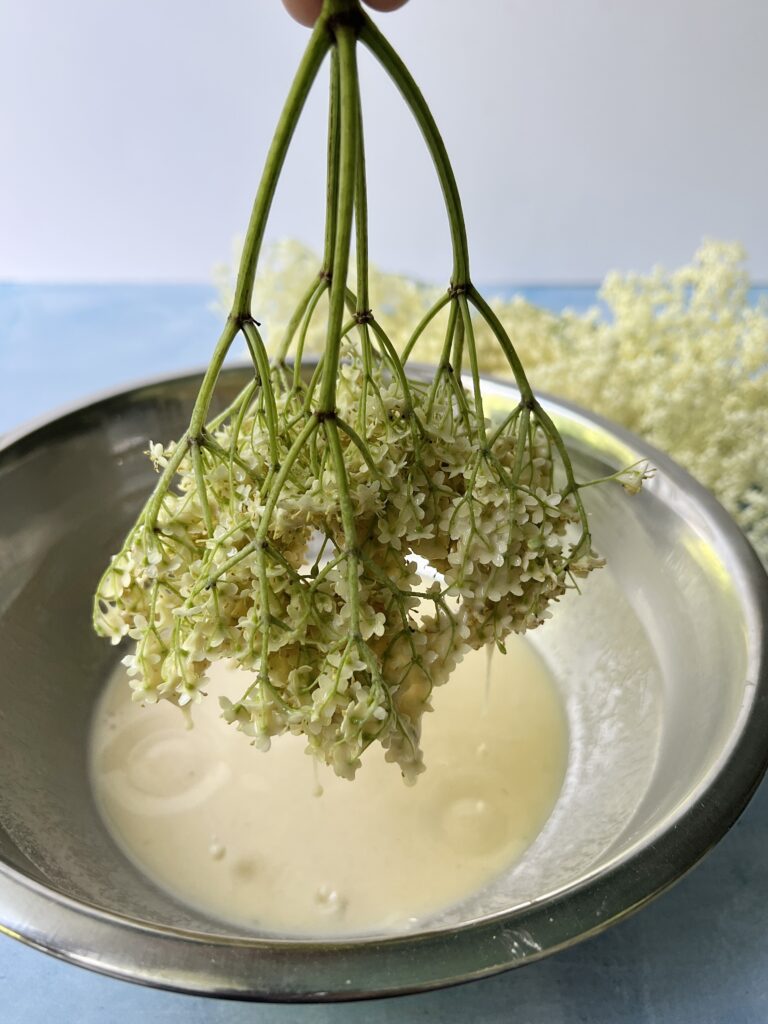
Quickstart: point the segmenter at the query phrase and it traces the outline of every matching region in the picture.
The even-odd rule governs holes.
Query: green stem
[[[326,420],[324,424],[327,441],[334,467],[339,496],[339,501],[342,523],[347,551],[347,573],[350,596],[349,606],[350,610],[350,627],[353,638],[359,639],[359,614],[360,610],[358,568],[358,559],[355,553],[356,539],[355,516],[349,490],[349,482],[338,430],[338,426],[335,420]]]
[[[312,416],[307,421],[299,434],[294,441],[270,486],[255,541],[259,544],[265,540],[269,528],[272,515],[283,488],[294,465],[302,450],[319,424],[316,416]]]
[[[336,45],[339,59],[340,93],[339,186],[336,235],[334,247],[325,354],[326,358],[319,398],[319,412],[329,415],[335,411],[336,391],[341,340],[342,319],[344,311],[354,205],[356,166],[359,154],[358,138],[359,119],[357,97],[357,74],[354,30],[342,23],[336,29]]]
[[[244,401],[249,401],[248,394],[252,395],[252,391],[256,386],[256,382],[252,379],[241,390],[230,404],[221,412],[215,417],[207,423],[207,430],[213,432],[216,430],[239,409]]]
[[[318,303],[328,286],[327,280],[323,280],[320,286],[316,291],[306,309],[304,319],[298,341],[294,359],[293,374],[293,390],[298,392],[301,378],[303,354],[308,330]]]
[[[317,23],[293,81],[268,152],[260,184],[254,203],[245,239],[235,290],[232,313],[236,320],[251,314],[251,303],[256,267],[267,219],[287,151],[309,91],[331,42],[325,17],[320,17]]]
[[[431,416],[432,411],[443,375],[451,373],[450,358],[451,350],[458,317],[458,306],[456,302],[452,302],[449,313],[444,342],[439,363],[430,390],[427,406],[427,419]]]
[[[413,413],[414,407],[411,391],[404,369],[397,355],[395,348],[382,326],[372,317],[369,323],[381,346],[384,356],[398,380],[404,399],[404,413],[409,416]]]
[[[582,536],[574,551],[580,551],[584,545],[588,545],[591,539],[587,514],[579,493],[579,486],[576,481],[571,461],[563,440],[557,428],[546,411],[536,401],[535,410],[536,416],[557,450],[564,468],[568,485],[565,494],[572,494],[579,516],[582,529]]]
[[[320,295],[327,285],[327,282],[322,274],[313,280],[294,311],[286,328],[285,334],[278,350],[277,356],[278,362],[284,362],[286,358],[296,332],[308,307],[319,293]]]
[[[340,107],[339,59],[337,51],[334,47],[331,53],[327,156],[326,215],[324,252],[322,274],[326,276],[330,274],[332,268],[336,234],[337,218],[339,164]]]
[[[519,403],[515,408],[499,425],[489,440],[489,448],[492,450],[500,438],[516,421],[521,414],[522,407]]]
[[[190,443],[191,457],[198,499],[202,512],[208,538],[213,538],[213,521],[208,498],[207,489],[205,483],[205,476],[200,442],[197,438],[193,438]]]
[[[259,663],[258,680],[262,683],[268,682],[268,668],[270,637],[270,589],[265,557],[265,544],[257,545],[256,554],[256,561],[261,603],[261,612],[259,625],[261,636],[261,653]]]
[[[337,417],[336,422],[340,430],[347,434],[350,439],[357,448],[371,473],[374,479],[382,480],[381,474],[375,464],[368,448],[354,428],[339,417]]]
[[[457,327],[453,347],[451,359],[453,370],[459,380],[462,372],[465,333],[463,319],[460,318]]]
[[[518,427],[515,454],[515,459],[512,470],[512,481],[515,486],[518,485],[522,471],[526,447],[526,439],[528,432],[530,417],[530,410],[528,406],[523,406]]]
[[[444,307],[451,300],[452,296],[450,291],[446,291],[424,315],[412,334],[402,353],[401,360],[404,366],[407,361],[416,343],[426,328],[434,318]]]
[[[270,483],[265,505],[256,535],[252,540],[223,563],[217,567],[215,575],[209,575],[207,579],[198,582],[192,589],[187,600],[187,604],[204,589],[213,585],[232,568],[256,551],[263,551],[267,542],[267,535],[274,510],[283,488],[297,459],[313,433],[317,430],[319,425],[316,417],[312,415],[292,444],[279,471]]]
[[[461,314],[472,376],[475,405],[475,410],[478,426],[478,436],[482,439],[483,445],[487,447],[487,437],[479,369],[475,342],[474,331],[466,295],[462,293],[457,296]],[[455,366],[454,371],[458,378],[461,369]]]
[[[239,331],[239,324],[231,315],[225,324],[224,328],[215,348],[210,364],[207,368],[193,408],[188,435],[193,437],[200,436],[206,420],[214,388],[224,361],[234,339]]]
[[[355,225],[356,229],[357,295],[358,313],[363,314],[369,312],[368,249],[368,214],[363,125],[358,80],[357,85],[358,126],[358,146],[357,175],[355,189]]]
[[[189,450],[189,434],[187,433],[180,438],[175,450],[165,466],[160,478],[146,506],[142,516],[145,520],[148,530],[154,530],[161,507],[174,476],[182,460]]]
[[[250,350],[257,366],[259,376],[261,380],[261,392],[264,398],[269,441],[271,466],[274,467],[278,461],[278,436],[279,426],[277,410],[274,392],[272,385],[269,362],[265,347],[254,321],[250,320],[244,323],[243,330],[248,341]]]
[[[311,411],[311,407],[315,392],[322,377],[324,364],[325,365],[324,352],[319,357],[309,382],[307,386],[302,411],[302,415],[310,415]]]
[[[344,323],[341,329],[341,335],[342,339],[352,332],[355,326],[359,326],[357,319],[354,318]]]
[[[513,372],[517,386],[524,401],[530,403],[535,401],[534,395],[519,357],[502,324],[488,303],[480,294],[475,287],[471,286],[468,291],[468,298],[484,319],[497,339]]]
[[[364,16],[358,37],[370,50],[395,83],[412,113],[422,133],[436,169],[446,205],[453,249],[453,267],[452,282],[454,286],[465,287],[470,283],[468,246],[461,201],[453,170],[443,141],[430,110],[422,94],[405,65],[389,43],[368,17]]]

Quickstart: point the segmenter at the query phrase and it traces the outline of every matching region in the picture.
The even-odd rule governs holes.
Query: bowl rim
[[[694,500],[727,562],[748,626],[748,673],[743,701],[727,743],[706,773],[657,826],[602,866],[570,884],[517,907],[453,926],[381,937],[352,936],[338,939],[239,937],[191,932],[130,918],[64,895],[0,861],[0,932],[73,963],[123,979],[170,990],[218,997],[279,1002],[314,1002],[370,998],[424,991],[481,978],[536,960],[592,936],[635,912],[687,873],[730,828],[749,801],[768,766],[768,747],[763,740],[768,728],[768,576],[745,536],[713,495],[670,458],[624,428],[561,398],[539,395],[556,422],[568,422],[599,429],[603,458],[608,447],[617,465],[648,459],[665,480]],[[0,438],[0,458],[61,429],[63,421],[99,410],[104,415],[142,391],[194,383],[203,370],[164,374],[102,391],[17,427]],[[508,396],[515,386],[491,376],[482,377],[486,389]],[[242,373],[247,363],[224,368],[224,377]]]

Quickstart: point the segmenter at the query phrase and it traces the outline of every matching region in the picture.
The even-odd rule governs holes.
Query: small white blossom
[[[158,443],[150,441],[149,448],[146,453],[149,457],[155,467],[155,469],[159,471],[167,465],[168,460],[166,456],[165,448],[162,443]]]
[[[655,469],[646,462],[638,465],[629,467],[617,474],[615,478],[629,494],[638,494],[644,481],[652,478],[655,473]]]

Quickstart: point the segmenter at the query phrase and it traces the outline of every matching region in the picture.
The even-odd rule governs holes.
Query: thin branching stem
[[[354,511],[350,495],[348,474],[339,437],[337,421],[328,418],[324,423],[327,442],[335,472],[339,496],[339,503],[346,547],[347,565],[347,577],[350,594],[350,630],[356,638],[360,631],[360,605],[359,594],[358,561],[356,553],[356,532]]]
[[[342,318],[344,312],[355,195],[356,165],[359,154],[358,138],[360,122],[358,107],[357,71],[354,32],[349,26],[341,24],[336,29],[336,48],[338,53],[340,86],[339,169],[338,202],[325,353],[326,357],[319,397],[319,411],[325,415],[335,412],[336,387],[341,339]]]
[[[263,396],[269,439],[270,460],[273,466],[278,462],[278,436],[279,426],[275,395],[272,387],[269,360],[263,341],[256,325],[251,319],[243,324],[243,330],[256,363],[261,381],[261,395]]]
[[[289,321],[277,353],[276,361],[281,364],[286,360],[296,333],[310,304],[316,305],[317,300],[327,286],[327,279],[321,274],[312,280],[309,287],[301,298]]]
[[[406,364],[416,344],[426,329],[447,303],[453,299],[450,290],[444,293],[430,308],[424,315],[412,334],[404,348],[401,355],[401,361],[404,366]]]
[[[257,264],[268,216],[278,181],[288,149],[311,86],[331,44],[326,17],[322,17],[318,20],[291,87],[268,152],[260,185],[256,196],[244,242],[243,251],[235,288],[232,315],[236,321],[251,314],[251,302]]]

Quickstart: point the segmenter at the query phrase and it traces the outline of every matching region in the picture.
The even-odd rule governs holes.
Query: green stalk
[[[209,538],[213,538],[213,521],[208,498],[207,489],[205,485],[204,469],[200,442],[197,438],[193,438],[190,443],[192,463],[198,497],[202,511],[207,534]]]
[[[366,444],[352,426],[339,417],[335,420],[340,430],[347,434],[350,439],[359,451],[374,479],[382,479],[381,474],[375,464],[368,448]]]
[[[355,188],[355,211],[357,282],[356,286],[358,313],[363,315],[369,311],[368,246],[368,215],[363,123],[358,80],[357,84],[358,132],[357,174]]]
[[[460,378],[462,372],[464,345],[464,320],[460,318],[458,322],[454,341],[451,359],[454,373]]]
[[[314,432],[318,429],[319,423],[316,416],[312,416],[306,422],[303,428],[294,441],[269,488],[257,534],[256,543],[260,544],[265,541],[269,527],[271,518],[283,487],[286,482],[296,460]]]
[[[461,201],[452,167],[443,141],[427,103],[407,68],[393,48],[368,17],[364,15],[359,34],[360,41],[364,43],[391,77],[413,115],[421,131],[436,168],[447,210],[453,250],[453,264],[452,284],[458,288],[465,288],[470,284],[468,247]]]
[[[480,294],[475,287],[471,285],[468,295],[469,299],[484,319],[496,337],[513,372],[517,386],[521,394],[522,399],[528,404],[536,401],[519,357],[502,324],[488,303]]]
[[[452,298],[450,291],[446,291],[433,305],[424,315],[412,334],[402,353],[401,360],[404,366],[407,361],[415,345],[426,328],[434,318]]]
[[[336,388],[341,340],[341,332],[346,294],[346,284],[350,250],[355,190],[359,120],[357,95],[357,74],[354,30],[342,23],[336,29],[336,43],[339,61],[340,89],[339,181],[337,214],[325,355],[325,366],[319,394],[319,412],[326,417],[335,413]]]
[[[251,314],[251,303],[256,267],[268,216],[281,170],[300,115],[313,82],[330,46],[331,42],[327,28],[327,18],[322,16],[318,20],[292,84],[268,152],[260,184],[254,203],[246,235],[236,284],[232,315],[236,320]]]
[[[294,311],[288,324],[277,354],[277,362],[284,362],[286,358],[295,334],[307,309],[317,295],[322,293],[327,284],[322,275],[313,280]]]
[[[356,538],[355,518],[349,490],[349,483],[338,431],[338,424],[333,420],[326,420],[324,424],[327,441],[334,467],[339,494],[339,501],[345,541],[347,548],[347,572],[350,597],[351,632],[354,639],[359,640],[359,614],[360,608],[358,570],[358,557],[355,552]]]
[[[404,398],[404,413],[410,417],[414,410],[414,405],[409,384],[406,375],[395,348],[382,327],[373,317],[369,323],[382,348],[383,355],[399,382]]]
[[[182,460],[189,450],[189,432],[187,432],[180,439],[171,457],[168,461],[153,492],[142,514],[149,530],[154,530],[159,513],[171,482]]]
[[[327,280],[323,280],[318,288],[315,292],[306,309],[298,341],[294,358],[293,377],[293,390],[298,393],[301,374],[303,354],[307,335],[314,313],[319,302],[328,286]]]
[[[316,26],[293,82],[268,153],[245,239],[236,285],[232,310],[207,369],[193,409],[188,436],[195,437],[200,435],[206,419],[213,391],[226,355],[245,318],[249,317],[257,261],[269,212],[277,183],[294,130],[312,84],[330,45],[326,19],[321,17]]]
[[[338,194],[339,161],[340,107],[339,57],[337,51],[334,47],[331,52],[327,156],[326,212],[324,253],[321,274],[327,278],[331,271],[335,246]]]
[[[261,380],[261,389],[264,400],[269,440],[271,468],[274,468],[278,460],[278,433],[279,427],[277,410],[274,392],[271,381],[270,369],[268,356],[259,332],[253,320],[248,320],[243,326],[243,331],[246,337]]]
[[[484,447],[487,447],[487,437],[479,370],[473,326],[466,295],[462,293],[457,297],[460,310],[472,376],[476,415],[478,424],[478,433],[483,442]],[[457,366],[453,371],[458,375],[461,371]]]
[[[359,324],[364,372],[364,381],[358,409],[358,426],[361,431],[366,430],[368,386],[372,376],[372,348],[368,320],[370,313],[368,251],[368,216],[364,137],[362,111],[358,80],[358,109],[359,113],[358,140],[358,163],[355,193],[355,221],[356,233],[357,291],[356,318]]]
[[[515,454],[515,460],[512,471],[512,481],[514,486],[519,485],[520,477],[522,472],[526,438],[528,433],[530,418],[530,407],[524,406],[520,415],[520,419],[518,427]]]
[[[322,377],[325,362],[324,353],[320,353],[314,370],[307,386],[303,409],[303,415],[309,415],[311,411],[311,404],[318,385]]]
[[[242,402],[251,399],[246,397],[251,394],[256,385],[254,379],[243,387],[232,402],[221,412],[212,419],[207,422],[206,429],[210,432],[214,432],[241,408]]]
[[[215,348],[211,361],[206,371],[194,405],[188,435],[193,437],[201,434],[207,415],[213,391],[225,358],[233,341],[239,331],[239,324],[230,316],[225,324],[224,328]]]
[[[444,341],[440,359],[430,390],[427,406],[427,419],[430,416],[435,402],[443,374],[451,373],[450,359],[451,349],[456,328],[458,313],[458,304],[452,300],[449,312]]]

